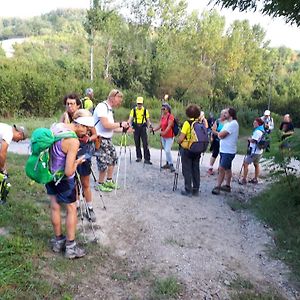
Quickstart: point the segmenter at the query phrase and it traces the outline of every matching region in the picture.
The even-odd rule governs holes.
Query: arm
[[[211,129],[212,129],[212,131],[214,135],[218,135],[217,128],[217,121],[215,121]]]
[[[223,139],[230,134],[229,133],[229,132],[225,130],[224,130],[218,133],[218,135],[219,139]]]
[[[0,172],[3,171],[5,171],[5,167],[7,154],[8,148],[8,143],[4,140],[2,140],[0,154]]]
[[[61,117],[59,121],[59,122],[67,124],[71,123],[70,122],[69,117],[67,112],[64,112]]]
[[[102,125],[105,129],[112,129],[114,130],[122,127],[126,128],[128,127],[128,123],[124,121],[119,123],[111,123],[107,120],[109,119],[105,117],[101,117],[99,118]]]
[[[181,144],[185,138],[187,136],[185,134],[181,132],[178,138],[178,144]]]
[[[62,149],[66,154],[66,161],[65,168],[64,172],[66,176],[72,176],[75,172],[77,168],[77,166],[83,162],[85,158],[82,158],[76,159],[77,154],[79,147],[79,140],[74,138],[70,138],[62,141]]]

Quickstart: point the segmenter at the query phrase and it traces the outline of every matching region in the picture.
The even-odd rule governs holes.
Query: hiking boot
[[[94,187],[97,189],[99,188],[100,191],[105,192],[109,192],[113,191],[113,188],[108,187],[103,183],[96,183],[98,184]]]
[[[220,187],[220,190],[227,192],[231,192],[231,187],[228,185],[224,185]]]
[[[75,241],[70,245],[66,245],[65,253],[65,257],[69,259],[80,258],[86,255],[86,254],[85,250],[81,248],[77,245]]]
[[[175,172],[175,168],[174,168],[173,164],[168,165],[170,166],[170,169],[171,173]]]
[[[212,191],[212,194],[217,195],[221,194],[220,193],[220,189],[221,191],[220,187],[214,187]]]
[[[192,197],[192,193],[185,190],[181,190],[181,195],[189,197]]]
[[[169,169],[170,167],[171,166],[167,163],[160,168],[165,169]]]
[[[144,164],[152,165],[152,162],[150,160],[146,160],[145,159]]]
[[[192,193],[193,196],[198,197],[199,195],[199,190],[193,190]]]
[[[92,222],[96,222],[96,216],[94,211],[93,208],[87,208],[87,209],[84,214],[84,215],[89,221],[89,217]]]
[[[65,248],[66,241],[66,237],[64,236],[61,237],[63,238],[58,239],[55,237],[50,240],[51,246],[51,250],[52,248],[53,252],[57,253],[62,252]]]
[[[207,172],[209,175],[214,175],[213,168],[209,168]]]
[[[120,189],[120,186],[117,186],[115,182],[113,181],[105,181],[107,182],[103,183],[104,186],[110,188],[114,190],[115,189]]]
[[[143,160],[141,158],[137,158],[136,161],[137,162],[141,162]]]
[[[247,182],[254,184],[258,184],[258,180],[255,178],[252,179]]]

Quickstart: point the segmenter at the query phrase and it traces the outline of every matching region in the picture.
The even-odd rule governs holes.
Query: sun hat
[[[264,115],[269,116],[270,116],[270,110],[265,110]]]
[[[94,127],[94,118],[92,117],[79,117],[75,119],[74,118],[74,122],[80,124],[84,126],[90,127]]]
[[[22,132],[23,134],[24,139],[28,138],[29,136],[28,130],[23,126],[15,125],[13,125],[13,126],[17,132]]]
[[[137,97],[136,102],[138,104],[143,104],[143,97]]]

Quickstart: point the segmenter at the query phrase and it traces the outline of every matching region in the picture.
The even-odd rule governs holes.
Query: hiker
[[[264,122],[260,119],[262,118],[256,118],[253,122],[253,127],[254,129],[252,135],[248,140],[248,147],[247,154],[244,159],[243,166],[243,177],[240,181],[239,179],[239,184],[243,185],[247,184],[247,178],[249,165],[253,163],[254,164],[255,172],[254,178],[253,178],[248,182],[250,183],[257,184],[258,182],[258,178],[260,171],[260,167],[259,163],[264,149],[260,149],[259,145],[258,144],[259,142],[262,138],[265,131],[264,128]]]
[[[231,192],[232,165],[232,161],[234,158],[237,151],[237,145],[239,130],[239,126],[237,120],[237,116],[236,112],[233,108],[229,108],[225,113],[225,118],[227,121],[221,130],[218,134],[218,138],[220,139],[220,153],[219,172],[217,180],[217,186],[213,188],[212,193],[216,195],[220,194],[220,191]],[[225,178],[227,184],[222,185]]]
[[[214,174],[213,170],[213,166],[219,154],[220,146],[220,140],[218,137],[218,133],[220,132],[224,125],[226,121],[226,118],[225,113],[227,110],[228,109],[223,109],[220,114],[220,118],[215,121],[212,127],[211,143],[210,150],[212,153],[210,160],[210,165],[208,171],[207,171],[209,175],[213,175]]]
[[[189,150],[182,147],[180,147],[181,160],[182,164],[182,171],[184,178],[184,190],[181,191],[181,195],[190,197],[199,195],[200,179],[200,168],[199,164],[201,153],[193,153]],[[194,104],[190,104],[186,109],[186,115],[188,119],[183,125],[178,140],[179,145],[182,145],[184,141],[188,142],[191,138],[191,127],[193,122],[197,120],[201,123],[200,118],[200,114],[201,114],[199,106]]]
[[[70,259],[82,257],[85,255],[85,251],[77,245],[75,239],[77,223],[77,215],[75,173],[76,170],[79,165],[85,161],[84,156],[77,158],[76,159],[80,144],[78,139],[74,138],[67,138],[57,141],[52,145],[50,150],[51,168],[51,172],[54,173],[59,170],[64,169],[64,177],[58,182],[53,181],[46,184],[46,189],[51,201],[51,218],[55,237],[51,240],[52,250],[55,252],[61,252],[65,249],[65,257]],[[86,117],[82,114],[82,110],[79,110],[70,124],[58,123],[52,125],[51,130],[54,134],[71,131],[75,132],[79,138],[84,137],[87,133],[88,129],[94,125],[93,117]],[[62,234],[61,217],[61,205],[64,204],[66,208],[66,236]]]
[[[209,127],[207,119],[206,120],[204,111],[201,111],[200,114],[199,119],[201,123],[203,123],[206,128],[208,128]]]
[[[92,100],[94,99],[94,93],[92,88],[87,88],[85,91],[85,96],[82,100],[82,108],[88,110],[92,113],[93,113],[93,111],[94,105]]]
[[[264,123],[264,128],[266,133],[270,134],[274,128],[274,122],[272,116],[271,118],[271,114],[270,110],[265,110],[264,114],[265,115],[261,117],[261,118]]]
[[[136,102],[137,105],[132,109],[131,109],[128,121],[129,124],[132,124],[132,128],[134,129],[134,140],[136,148],[136,162],[140,162],[142,160],[141,143],[142,139],[144,158],[144,163],[147,164],[152,165],[152,162],[150,160],[150,153],[148,145],[147,126],[151,131],[152,127],[150,120],[149,112],[143,105],[143,97],[137,97]]]
[[[171,107],[168,103],[164,102],[162,105],[161,110],[162,114],[161,118],[160,123],[157,127],[153,128],[153,132],[157,131],[160,129],[161,130],[160,134],[161,138],[161,145],[163,148],[165,152],[166,160],[166,164],[161,167],[163,169],[170,169],[171,172],[175,172],[175,169],[173,165],[173,160],[171,150],[174,140],[174,135],[173,131],[174,123],[174,117],[171,113]]]
[[[280,130],[282,135],[281,134],[281,139],[282,141],[286,138],[294,134],[294,127],[292,121],[292,120],[289,114],[285,114],[283,118],[283,120],[280,126]]]
[[[96,141],[97,137],[96,131],[94,127],[90,127],[85,135],[79,138],[80,143],[80,147],[78,152],[78,156],[89,154],[90,158],[85,160],[77,169],[78,173],[79,173],[84,195],[90,214],[91,219],[94,223],[96,220],[96,216],[93,209],[92,200],[92,195],[90,183],[90,177],[92,170],[92,164],[91,160],[94,150],[94,142]],[[69,124],[73,122],[74,118],[80,110],[81,115],[85,117],[90,117],[91,113],[87,110],[83,109],[79,109],[80,105],[78,105],[79,101],[79,96],[74,93],[64,96],[64,102],[66,106],[66,112],[62,115],[61,120],[62,123]]]
[[[7,175],[7,171],[6,160],[7,156],[8,148],[11,142],[11,141],[18,142],[22,140],[25,140],[28,136],[28,132],[26,128],[22,126],[13,125],[13,126],[4,123],[0,123],[0,173],[5,174]]]
[[[211,139],[212,133],[212,128],[216,120],[215,121],[214,115],[211,111],[209,114],[209,118],[207,119],[208,127],[208,135]]]
[[[79,97],[78,94],[74,93],[71,93],[64,96],[63,101],[66,111],[63,114],[60,119],[60,122],[63,123],[70,124],[73,120],[73,115],[81,106],[81,102]]]
[[[125,132],[129,129],[129,125],[126,121],[120,122],[115,122],[113,114],[113,108],[117,108],[121,105],[123,98],[123,93],[116,89],[110,91],[107,99],[96,106],[93,116],[97,133],[101,141],[100,147],[96,157],[98,170],[99,170],[99,177],[98,179],[99,189],[104,192],[110,192],[117,188],[115,182],[112,180],[114,168],[118,160],[115,148],[112,142],[112,138],[114,131],[119,132]]]

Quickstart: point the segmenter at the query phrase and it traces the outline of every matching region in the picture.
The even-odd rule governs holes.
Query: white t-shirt
[[[8,125],[4,123],[0,123],[0,144],[4,139],[8,145],[10,144],[13,138],[13,131],[12,126]]]
[[[94,123],[96,124],[95,128],[96,128],[97,135],[99,135],[106,138],[111,138],[113,135],[113,129],[108,129],[104,128],[99,119],[100,118],[104,117],[108,119],[109,123],[114,123],[113,111],[110,105],[105,101],[105,103],[103,102],[99,103],[96,107],[93,114],[94,119]],[[97,124],[95,123],[98,122]]]
[[[260,149],[258,148],[256,143],[251,143],[250,142],[249,147],[252,148],[251,154],[261,154],[263,153],[263,149]],[[264,133],[260,130],[255,130],[252,135],[251,139],[258,141],[260,140],[263,134]]]
[[[225,131],[227,131],[229,133],[225,138],[221,139],[220,140],[220,153],[236,154],[237,150],[237,145],[239,130],[239,126],[237,121],[236,120],[232,120],[232,121],[225,123],[223,127],[220,132]]]

